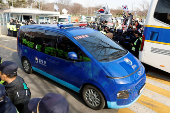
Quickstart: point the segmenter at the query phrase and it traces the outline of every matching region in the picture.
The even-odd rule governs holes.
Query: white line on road
[[[143,93],[143,95],[144,95],[150,98],[163,104],[169,107],[170,107],[170,103],[169,105],[170,101],[170,98],[168,98],[164,96],[150,90],[146,89],[145,90]]]

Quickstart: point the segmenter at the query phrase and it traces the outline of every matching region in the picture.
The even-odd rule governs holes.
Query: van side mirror
[[[74,61],[75,59],[75,61],[78,60],[77,54],[74,52],[69,52],[67,57],[69,57],[67,58]]]

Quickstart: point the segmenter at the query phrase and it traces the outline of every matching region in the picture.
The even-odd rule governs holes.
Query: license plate
[[[140,89],[139,94],[141,94],[145,88],[146,84],[144,84],[144,86]]]

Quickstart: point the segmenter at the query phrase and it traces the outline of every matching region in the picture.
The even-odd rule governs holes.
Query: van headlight
[[[117,99],[128,99],[129,97],[129,92],[126,90],[122,91],[119,91],[117,94]]]

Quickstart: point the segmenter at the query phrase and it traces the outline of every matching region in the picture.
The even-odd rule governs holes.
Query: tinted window
[[[35,36],[34,34],[35,38],[35,48],[36,50],[52,56],[56,56],[56,39],[58,34],[53,32],[41,30],[35,30]]]
[[[91,61],[90,58],[88,58],[84,52],[76,45],[68,38],[65,36],[61,34],[59,34],[57,38],[57,56],[64,59],[68,59],[69,60],[67,57],[68,53],[71,52],[75,52],[77,55],[79,60],[80,58],[80,61]]]
[[[21,31],[20,36],[19,42],[23,45],[24,45],[33,49],[35,45],[34,44],[34,32],[33,34],[32,29],[28,29],[30,30],[26,30],[28,31],[26,32]]]
[[[158,2],[155,10],[154,17],[155,18],[167,24],[170,24],[170,0],[158,0]]]
[[[94,57],[99,61],[109,61],[119,58],[123,56],[128,52],[125,50],[116,43],[101,33],[99,32],[94,32],[96,33],[85,34],[87,35],[76,36],[74,37],[86,50],[90,52],[93,57]]]

